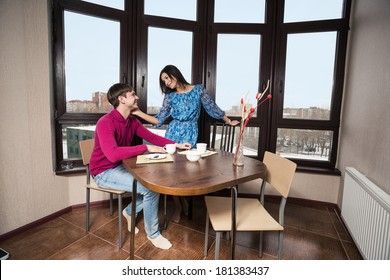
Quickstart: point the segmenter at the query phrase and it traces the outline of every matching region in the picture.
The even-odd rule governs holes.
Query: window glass
[[[144,14],[165,17],[180,19],[190,20],[195,21],[197,13],[197,0],[185,0],[187,1],[179,0],[163,0],[165,1],[157,0],[145,0],[144,9]]]
[[[259,134],[260,128],[258,127],[246,127],[243,136],[242,140],[243,150],[244,155],[251,156],[258,156],[258,150]],[[228,139],[222,139],[222,134],[227,132],[224,132],[222,126],[217,126],[216,131],[214,147],[217,149],[223,148],[224,145],[228,145]],[[235,129],[232,152],[235,153],[239,136],[240,130],[239,125]],[[210,125],[210,140],[209,147],[211,147],[213,134],[214,124]]]
[[[124,10],[124,0],[82,0],[84,1],[93,3],[105,6],[122,10]]]
[[[148,30],[148,63],[147,67],[148,71],[147,77],[147,114],[154,114],[158,113],[162,105],[163,99],[163,95],[160,88],[160,72],[166,65],[171,64],[176,66],[181,72],[186,80],[191,84],[192,54],[192,32],[168,29],[150,27]],[[172,39],[174,37],[174,41],[179,43],[174,43]],[[168,41],[173,43],[165,43]]]
[[[79,147],[79,141],[90,139],[94,138],[94,136],[96,125],[94,124],[85,124],[79,125],[73,124],[75,125],[63,125],[62,128],[63,157],[63,159],[76,159],[81,158],[81,153]],[[150,124],[144,124],[145,127],[152,132],[160,136],[164,137],[168,125],[163,125],[159,128],[155,128]],[[144,143],[148,143],[144,140],[143,141]],[[70,168],[70,165],[65,167]],[[70,163],[64,163],[69,164]]]
[[[276,153],[284,157],[295,159],[305,160],[324,161],[330,161],[330,156],[332,147],[333,131],[313,130],[294,129],[290,129],[278,128],[277,138]]]
[[[243,143],[243,151],[244,155],[251,156],[257,156],[258,154],[258,145],[260,134],[260,127],[246,127],[243,136],[242,145]],[[235,145],[236,147],[236,143],[235,141]],[[236,140],[237,142],[237,137]]]
[[[285,23],[292,22],[312,21],[317,20],[338,19],[342,17],[343,4],[344,0],[289,0],[285,0],[284,21]]]
[[[214,22],[245,23],[264,23],[265,13],[265,0],[240,0],[238,4],[236,0],[215,0]]]
[[[330,120],[330,110],[333,86],[334,75],[335,51],[337,32],[324,32],[320,33],[289,34],[287,41],[286,68],[284,98],[283,118],[300,119],[325,120]]]
[[[119,81],[120,57],[120,24],[117,22],[70,12],[65,12],[65,54],[66,104],[67,112],[84,112],[82,113],[108,112],[112,108],[109,104],[106,98],[106,92],[111,85]]]
[[[76,159],[81,158],[81,155],[79,147],[79,141],[84,140],[90,139],[94,138],[95,126],[94,124],[84,124],[80,125],[62,125],[62,132],[63,154],[63,159]]]
[[[257,104],[256,99],[256,95],[258,91],[259,83],[260,47],[261,35],[228,34],[218,34],[217,51],[216,99],[217,104],[225,111],[226,115],[233,116],[241,116],[240,102],[242,97],[246,101],[246,104],[254,106]]]

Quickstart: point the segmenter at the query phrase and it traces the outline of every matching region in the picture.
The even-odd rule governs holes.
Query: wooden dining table
[[[149,189],[158,193],[177,196],[195,196],[208,194],[225,189],[230,188],[232,200],[232,210],[231,252],[231,259],[234,259],[236,231],[236,221],[237,185],[260,178],[264,178],[266,174],[266,167],[261,161],[248,157],[244,157],[244,166],[233,166],[233,160],[234,154],[219,150],[213,150],[217,153],[205,157],[201,157],[198,162],[192,162],[188,160],[184,154],[178,153],[172,154],[173,162],[155,162],[148,164],[137,164],[137,157],[130,158],[123,161],[123,166],[134,176],[133,187],[133,194],[137,193],[137,181]],[[130,259],[134,259],[134,255],[135,203],[132,203],[132,214],[130,240]]]

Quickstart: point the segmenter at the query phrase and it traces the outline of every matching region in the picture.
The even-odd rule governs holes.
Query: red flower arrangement
[[[242,140],[245,129],[249,121],[253,116],[253,114],[259,106],[269,99],[271,99],[273,95],[269,94],[268,94],[266,98],[264,100],[263,97],[268,90],[270,81],[268,79],[267,85],[263,92],[261,93],[257,93],[256,95],[256,99],[258,103],[256,107],[249,107],[247,104],[246,100],[243,99],[245,98],[241,98],[240,105],[241,103],[241,112],[240,131],[233,163],[235,165],[243,165],[243,164],[240,160],[240,158],[242,154]]]

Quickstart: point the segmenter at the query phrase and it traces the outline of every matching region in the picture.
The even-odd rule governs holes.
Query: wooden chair
[[[113,195],[118,195],[118,207],[119,229],[118,227],[119,233],[119,248],[123,247],[122,246],[122,195],[127,191],[108,189],[102,188],[98,186],[93,182],[91,184],[91,178],[89,168],[89,164],[92,152],[94,145],[94,139],[84,140],[79,142],[83,163],[86,167],[86,186],[85,184],[86,192],[86,231],[89,232],[90,222],[90,190],[94,190],[104,192],[110,194],[110,215],[113,215]]]
[[[235,139],[236,128],[238,127],[239,130],[239,126],[230,126],[230,125],[220,121],[215,121],[212,125],[212,134],[210,142],[210,147],[213,149],[217,148],[218,149],[228,152],[233,153],[233,151]],[[236,185],[237,190],[238,189],[238,185]]]
[[[236,127],[231,126],[223,122],[215,121],[212,126],[212,137],[210,143],[210,148],[217,148],[224,151],[233,152],[234,143],[235,137],[235,131]],[[164,214],[163,229],[167,229],[167,195],[164,195]],[[188,218],[192,220],[193,201],[193,197],[189,197],[188,202],[189,207],[188,212]]]
[[[210,143],[210,147],[214,149],[215,148],[225,151],[229,152],[233,152],[234,143],[235,137],[235,132],[236,128],[235,126],[231,126],[225,123],[218,121],[217,121],[212,124],[212,135]]]
[[[238,198],[237,204],[236,227],[237,231],[260,231],[259,252],[259,257],[262,257],[263,251],[262,245],[263,243],[263,231],[279,231],[278,244],[278,257],[280,260],[282,256],[283,246],[284,218],[284,211],[287,198],[289,193],[296,167],[295,163],[278,155],[266,151],[264,157],[263,161],[267,168],[267,176],[263,181],[260,188],[260,200],[252,198]],[[208,252],[208,246],[209,222],[216,232],[215,259],[219,259],[220,236],[222,232],[231,231],[232,206],[230,197],[205,196],[205,200],[207,212],[206,217],[205,245],[204,250],[204,255],[207,256]],[[279,207],[279,216],[278,221],[273,218],[264,207],[264,192],[266,183],[277,191],[281,196]]]

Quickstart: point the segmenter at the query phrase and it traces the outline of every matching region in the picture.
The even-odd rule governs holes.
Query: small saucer
[[[154,160],[158,160],[166,158],[168,156],[165,154],[150,154],[146,156],[146,159]]]

